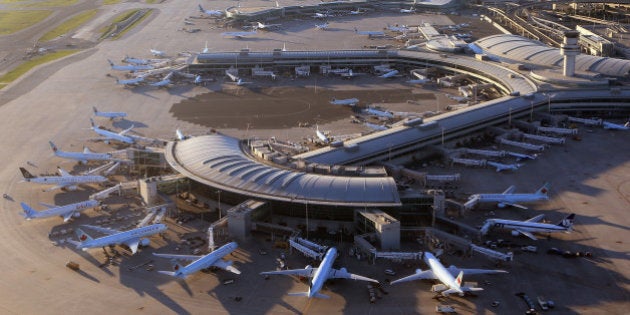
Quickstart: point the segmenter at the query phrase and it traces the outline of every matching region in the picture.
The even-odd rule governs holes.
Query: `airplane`
[[[166,53],[164,51],[160,51],[155,49],[150,49],[150,51],[153,56],[164,57],[166,56]]]
[[[340,76],[344,78],[349,78],[347,79],[354,77],[362,75],[365,75],[366,73],[357,72],[353,72],[351,68],[350,70],[346,71],[348,72],[339,73]]]
[[[213,17],[219,17],[223,16],[224,13],[220,10],[205,10],[199,3],[199,8],[200,12],[210,16]]]
[[[350,16],[351,15],[357,15],[365,13],[367,11],[361,11],[359,7],[357,7],[356,11],[351,11],[353,10],[349,11]]]
[[[112,70],[125,71],[133,71],[131,72],[142,70],[147,70],[154,69],[154,65],[144,64],[138,64],[134,65],[130,64],[126,65],[117,65],[112,62],[112,61],[108,59],[108,61],[110,65]]]
[[[517,203],[522,202],[532,202],[544,200],[549,200],[548,192],[550,188],[550,183],[546,183],[533,194],[528,194],[524,193],[514,194],[515,186],[513,185],[500,194],[475,194],[470,196],[468,200],[463,206],[467,209],[472,209],[477,203],[494,202],[498,203],[498,208],[503,208],[507,206],[518,207],[516,208],[526,209],[528,208]]]
[[[93,238],[79,228],[74,229],[79,241],[69,240],[71,243],[75,244],[77,249],[81,249],[85,251],[91,248],[119,245],[126,245],[131,250],[132,254],[136,253],[139,246],[147,246],[151,243],[147,237],[167,231],[167,226],[163,224],[154,224],[137,228],[125,231],[88,225],[81,225],[83,226],[109,235],[98,238]]]
[[[630,121],[625,123],[624,125],[603,121],[602,124],[604,129],[613,130],[630,130]]]
[[[91,129],[96,133],[104,137],[105,138],[99,138],[99,140],[104,140],[107,144],[110,140],[114,140],[125,143],[130,144],[135,143],[135,139],[129,136],[124,135],[135,127],[133,125],[129,128],[122,131],[118,133],[111,131],[103,129],[95,125],[94,121],[90,118],[91,125]]]
[[[136,78],[124,80],[117,79],[117,84],[128,86],[132,86],[139,85],[142,81],[143,83],[144,78],[145,77],[141,76]]]
[[[509,220],[493,218],[485,220],[484,224],[480,230],[483,235],[487,234],[490,228],[499,228],[510,229],[513,236],[517,236],[521,234],[533,240],[538,240],[532,233],[536,232],[543,233],[562,232],[569,233],[572,229],[575,214],[571,213],[556,224],[538,223],[544,216],[544,214],[539,215],[524,221]]]
[[[182,279],[184,279],[189,275],[198,271],[212,267],[217,267],[236,274],[242,273],[232,265],[232,261],[226,261],[221,259],[234,251],[238,246],[236,242],[231,242],[224,245],[212,252],[206,255],[201,256],[197,255],[178,255],[153,253],[154,256],[171,259],[174,261],[173,268],[174,272],[168,271],[158,271],[158,273],[164,274]],[[180,260],[192,261],[189,265],[183,266],[176,262]]]
[[[424,84],[431,81],[428,79],[413,79],[411,80],[405,81],[406,83],[411,84]]]
[[[116,118],[122,118],[127,116],[128,115],[124,112],[106,112],[98,111],[96,107],[94,105],[93,107],[93,111],[95,116],[100,117],[106,117],[111,119],[109,120],[112,120]]]
[[[249,31],[229,32],[224,32],[220,34],[223,37],[229,36],[232,37],[239,39],[241,39],[248,36],[257,34],[257,28],[254,27],[253,31]]]
[[[369,107],[365,109],[362,111],[366,114],[380,117],[389,118],[394,118],[393,114],[387,111],[384,111],[373,108],[369,108]]]
[[[190,138],[190,136],[184,135],[184,134],[180,129],[176,129],[176,138],[179,140],[185,140],[189,138]]]
[[[332,98],[330,102],[330,104],[336,105],[340,105],[355,106],[359,101],[357,98],[341,99]]]
[[[398,12],[403,13],[414,13],[417,11],[412,7],[414,6],[410,7],[410,9],[400,9],[400,11]]]
[[[535,160],[536,159],[538,155],[537,154],[533,154],[533,155],[519,153],[515,152],[507,151],[507,154],[516,158],[516,161],[519,161],[525,159]]]
[[[374,124],[373,123],[365,122],[364,125],[372,129],[377,131],[381,131],[389,129],[387,126]]]
[[[55,144],[51,141],[49,141],[50,146],[54,153],[54,155],[63,158],[71,159],[76,160],[86,165],[88,161],[95,160],[105,160],[107,161],[114,160],[111,154],[107,153],[97,153],[90,151],[86,146],[83,152],[67,152],[59,150]]]
[[[150,85],[156,87],[165,87],[171,85],[172,83],[170,79],[172,77],[173,73],[174,72],[170,72],[170,73],[163,77],[163,79],[157,82],[155,82],[148,85]]]
[[[367,35],[369,38],[374,37],[378,37],[385,36],[385,33],[382,31],[359,31],[356,27],[354,30],[356,34],[361,35]]]
[[[429,266],[430,270],[422,271],[420,268],[416,270],[415,274],[393,281],[390,284],[392,285],[403,282],[422,279],[430,279],[439,280],[443,285],[437,287],[437,290],[443,297],[453,293],[457,293],[461,296],[463,296],[465,292],[482,291],[482,288],[462,286],[463,275],[507,273],[507,271],[501,270],[469,269],[464,269],[458,268],[452,265],[446,269],[439,260],[431,253],[427,252],[423,252],[423,261]]]
[[[57,169],[61,176],[34,176],[24,168],[20,166],[20,170],[24,178],[23,181],[44,184],[54,184],[55,186],[43,191],[46,192],[58,189],[76,190],[78,184],[89,183],[99,183],[107,181],[107,178],[99,175],[72,175],[66,171],[60,168]]]
[[[283,25],[281,24],[265,24],[260,22],[256,22],[256,28],[259,29],[266,30],[277,29],[281,27]]]
[[[322,142],[327,143],[331,140],[323,133],[323,132],[318,129],[318,125],[316,125],[316,134],[317,136]]]
[[[381,78],[392,78],[398,75],[399,71],[394,69],[395,70],[392,70],[379,76]]]
[[[72,217],[79,217],[81,211],[99,206],[100,202],[96,200],[88,200],[80,202],[61,206],[46,205],[49,209],[41,211],[37,211],[32,208],[25,203],[21,201],[21,206],[24,212],[23,215],[27,220],[57,216],[61,216],[63,218],[64,222],[68,222]]]
[[[487,164],[493,167],[496,167],[496,172],[500,172],[504,170],[510,170],[514,171],[521,167],[523,165],[521,164],[505,164],[492,161],[487,161]]]
[[[333,17],[333,16],[327,13],[316,13],[311,17],[316,18],[324,18]]]
[[[406,25],[398,26],[399,25],[392,26],[388,24],[387,25],[387,29],[394,32],[406,33],[410,31],[410,30]]]
[[[323,30],[324,30],[328,29],[329,25],[330,24],[326,22],[322,24],[315,24],[316,29]]]
[[[289,293],[290,296],[304,296],[310,298],[320,298],[329,299],[330,297],[319,292],[323,286],[325,281],[329,279],[340,278],[374,282],[378,284],[378,281],[373,279],[354,274],[347,272],[346,268],[337,269],[331,268],[337,255],[337,248],[331,247],[324,256],[318,268],[314,268],[308,265],[303,269],[284,270],[259,273],[262,275],[273,275],[277,274],[288,275],[296,275],[311,278],[309,282],[309,288],[307,292],[301,292]]]
[[[131,63],[139,65],[143,65],[159,63],[167,61],[167,59],[142,59],[126,56],[123,60],[123,62]]]

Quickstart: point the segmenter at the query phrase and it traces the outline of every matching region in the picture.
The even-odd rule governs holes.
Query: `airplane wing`
[[[57,206],[45,203],[40,202],[39,204],[48,208],[53,208],[57,207]]]
[[[460,269],[453,265],[452,265],[446,269],[455,277],[461,272],[463,272],[465,276],[466,275],[485,274],[507,273],[507,271],[501,270],[497,270],[475,269]]]
[[[126,245],[131,249],[133,255],[134,254],[137,252],[139,245],[140,239],[138,238],[135,238],[128,240],[125,242],[122,243]]]
[[[70,211],[66,212],[66,213],[62,215],[64,223],[65,222],[66,222],[70,220],[75,212],[76,211]]]
[[[233,266],[231,261],[226,261],[222,259],[218,259],[217,261],[212,264],[212,266],[214,266],[231,272],[237,274],[241,274],[241,272]]]
[[[424,279],[437,279],[437,278],[431,270],[428,270],[422,271],[418,269],[415,274],[390,282],[392,283],[389,284],[393,284],[397,283],[410,281]]]
[[[515,190],[516,189],[515,185],[512,185],[508,187],[502,194],[512,194]]]
[[[124,130],[117,134],[121,135],[124,135],[135,127],[134,126],[133,123],[129,128]]]
[[[181,260],[190,261],[194,261],[199,259],[203,257],[204,256],[194,255],[181,255],[169,254],[165,254],[153,253],[154,256],[170,259]]]
[[[544,214],[542,214],[537,216],[536,216],[525,221],[526,222],[539,222],[544,216]]]
[[[533,240],[537,240],[537,238],[530,232],[520,230],[516,229],[514,230],[518,232],[519,232],[519,233],[524,235],[529,238]]]
[[[96,226],[90,225],[83,225],[81,226],[86,227],[99,232],[110,235],[118,233],[122,232],[121,231],[113,229]]]
[[[49,192],[57,189],[61,189],[71,184],[58,184],[60,185],[56,185],[47,189],[43,190],[45,192]]]
[[[340,278],[358,280],[364,281],[377,282],[378,284],[378,280],[373,279],[366,277],[350,273],[344,268],[340,268],[342,269],[331,269],[329,275],[328,274],[328,279],[336,278]]]
[[[303,269],[284,270],[276,271],[272,271],[259,273],[262,275],[277,275],[275,274],[284,275],[295,275],[305,277],[312,277],[312,275],[316,272],[317,268],[307,268]]]
[[[501,202],[504,204],[512,207],[519,208],[525,210],[529,209],[525,206],[519,204],[506,202]]]

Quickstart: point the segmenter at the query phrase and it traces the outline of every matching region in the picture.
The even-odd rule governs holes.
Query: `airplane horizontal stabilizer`
[[[463,294],[463,290],[459,289],[452,288],[441,292],[441,294],[445,296],[448,295],[455,293]]]

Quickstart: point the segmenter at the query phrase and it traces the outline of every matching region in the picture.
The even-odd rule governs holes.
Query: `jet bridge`
[[[295,249],[303,254],[308,257],[319,260],[321,261],[325,252],[324,253],[325,247],[297,237],[289,240],[289,243],[292,249]],[[319,250],[314,250],[308,247],[306,244],[311,244],[315,246],[313,247]],[[300,243],[305,243],[304,245]]]
[[[501,252],[493,250],[483,247],[472,244],[470,244],[470,250],[484,255],[492,259],[500,261],[509,262],[513,261],[513,253],[509,252],[505,254]]]

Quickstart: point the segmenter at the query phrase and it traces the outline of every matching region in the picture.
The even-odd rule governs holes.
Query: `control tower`
[[[563,69],[563,76],[573,76],[575,72],[575,68],[576,56],[580,54],[580,46],[578,45],[578,41],[580,33],[576,31],[566,31],[564,34],[564,39],[562,44],[560,53],[564,56]]]

